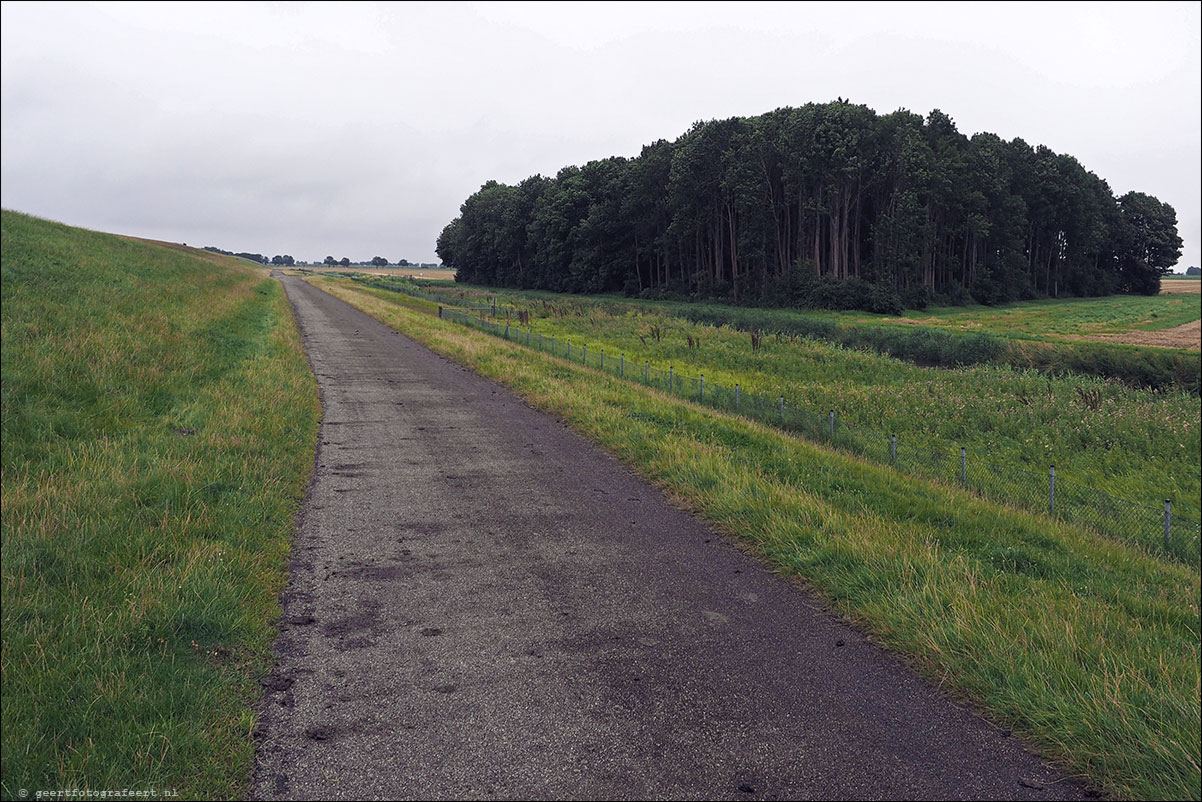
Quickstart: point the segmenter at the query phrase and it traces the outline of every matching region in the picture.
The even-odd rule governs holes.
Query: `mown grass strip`
[[[993,505],[956,490],[927,484],[849,456],[833,453],[752,422],[709,410],[409,309],[339,281],[318,278],[312,282],[449,358],[508,386],[539,407],[560,416],[786,574],[802,577],[829,599],[834,609],[904,654],[929,675],[970,696],[1042,750],[1116,795],[1150,799],[1199,797],[1199,574],[1182,566],[1164,563],[1126,546],[1103,541],[1086,530]]]
[[[282,288],[264,272],[230,259],[159,247],[63,226],[5,211],[3,215],[3,442],[2,448],[3,748],[2,794],[7,799],[38,790],[177,792],[184,798],[235,798],[243,796],[253,755],[254,706],[269,659],[296,507],[311,472],[319,409],[315,384]]]

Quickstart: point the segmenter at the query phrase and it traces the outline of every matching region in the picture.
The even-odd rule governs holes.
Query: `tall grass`
[[[971,697],[1038,748],[1115,795],[1147,799],[1197,799],[1200,793],[1199,636],[1199,572],[1097,537],[1083,529],[990,504],[958,490],[932,485],[846,455],[834,453],[752,422],[715,411],[425,315],[343,282],[315,279],[315,283],[437,351],[515,390],[535,405],[560,416],[786,574],[802,577],[826,597],[834,609],[908,657],[930,677]]]
[[[1,283],[3,294],[2,593],[3,603],[3,797],[16,798],[21,790],[155,791],[193,798],[232,798],[243,794],[253,753],[254,705],[268,661],[296,505],[310,474],[319,411],[316,388],[279,283],[236,260],[123,240],[4,211]]]

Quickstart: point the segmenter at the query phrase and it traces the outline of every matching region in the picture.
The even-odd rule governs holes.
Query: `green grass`
[[[903,318],[929,325],[968,331],[980,331],[1006,337],[1029,339],[1051,339],[1055,335],[1081,335],[1135,331],[1158,331],[1198,320],[1202,313],[1201,296],[1194,294],[1168,294],[1156,296],[1113,296],[1098,298],[1031,301],[999,307],[945,307],[908,311]],[[862,315],[853,315],[854,320],[872,320]]]
[[[235,798],[244,795],[253,753],[254,706],[269,659],[296,507],[311,471],[319,410],[316,388],[279,283],[238,260],[125,240],[4,211],[1,283],[3,293],[2,542],[3,677],[2,796],[10,799],[25,789],[176,790],[185,798]]]
[[[863,460],[821,448],[762,425],[719,412],[432,317],[340,280],[313,279],[319,285],[438,352],[510,387],[540,408],[560,416],[782,572],[803,578],[847,617],[888,647],[902,652],[932,679],[969,696],[1037,748],[1116,796],[1150,799],[1199,797],[1199,575],[1196,569],[1155,558],[1072,525],[990,504],[959,490],[926,483]]]

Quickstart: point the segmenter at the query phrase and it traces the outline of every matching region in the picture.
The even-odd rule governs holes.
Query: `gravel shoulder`
[[[260,799],[628,798],[733,799],[1055,799],[1088,797],[1091,793],[1024,751],[1021,744],[946,695],[832,615],[807,591],[772,574],[559,421],[295,277],[283,277],[325,405],[316,470],[295,540],[274,671],[266,681],[251,794]]]

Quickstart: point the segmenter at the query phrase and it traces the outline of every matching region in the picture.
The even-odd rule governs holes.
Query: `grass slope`
[[[228,798],[242,795],[253,755],[254,704],[268,660],[297,502],[310,476],[319,410],[316,388],[279,283],[236,260],[155,246],[82,230],[4,211],[1,283],[3,294],[2,596],[3,600],[3,797],[15,799],[20,789],[175,790],[185,798]]]

